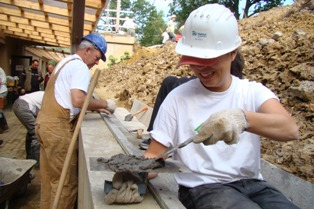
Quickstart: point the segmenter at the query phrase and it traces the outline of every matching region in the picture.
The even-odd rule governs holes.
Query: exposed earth
[[[300,137],[298,141],[284,142],[276,142],[262,137],[262,157],[268,161],[289,172],[314,184],[314,2],[310,0],[296,1],[292,6],[278,7],[262,13],[257,16],[239,21],[240,33],[243,41],[241,50],[245,60],[244,78],[260,82],[274,91],[299,125]],[[114,65],[107,69],[102,70],[95,92],[102,98],[114,98],[119,106],[130,109],[134,98],[138,99],[152,107],[162,81],[167,75],[183,76],[192,75],[187,67],[176,67],[180,56],[175,53],[175,43],[168,43],[164,45],[147,48],[135,46],[134,53],[130,59]]]

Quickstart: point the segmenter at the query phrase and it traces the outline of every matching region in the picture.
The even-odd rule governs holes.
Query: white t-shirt
[[[169,40],[169,36],[167,32],[164,32],[162,35],[163,39],[162,42],[163,44],[167,42]]]
[[[19,96],[19,99],[21,99],[28,103],[29,107],[29,109],[33,114],[34,116],[38,116],[37,115],[41,107],[43,97],[44,93],[44,91],[37,91],[28,94],[22,95],[24,96]]]
[[[167,32],[172,32],[173,34],[175,30],[175,26],[173,21],[171,20],[170,20],[167,25],[168,27],[167,28]]]
[[[71,97],[71,89],[78,89],[83,91],[87,93],[90,80],[90,74],[88,66],[84,63],[80,56],[75,54],[67,57],[58,63],[53,73],[57,73],[62,65],[67,61],[71,59],[76,58],[75,59],[67,63],[63,68],[59,74],[57,79],[55,83],[55,97],[58,103],[64,108],[70,110],[70,116],[72,117],[76,115],[80,112],[80,108],[74,108],[72,104]]]
[[[130,20],[126,20],[123,25],[123,27],[125,27],[127,29],[136,29],[137,25],[138,24],[134,23],[132,19],[128,19]]]
[[[7,78],[5,73],[3,69],[0,67],[0,80],[1,78],[0,87],[0,93],[8,92],[7,91]]]
[[[252,82],[232,76],[232,83],[228,90],[224,92],[211,92],[202,85],[199,79],[194,79],[178,87],[171,91],[162,104],[158,112],[151,135],[155,139],[165,146],[174,146],[195,135],[194,129],[204,122],[209,116],[217,111],[234,108],[239,108],[256,112],[265,101],[272,98],[277,98],[274,93],[260,83]],[[228,145],[221,141],[213,145],[206,146],[202,144],[196,144],[192,143],[184,147],[173,153],[173,158],[180,161],[188,167],[194,173],[179,173],[175,174],[175,178],[178,184],[188,187],[193,187],[209,183],[226,183],[249,178],[262,179],[260,171],[260,136],[247,132],[243,132],[240,136],[238,144]]]

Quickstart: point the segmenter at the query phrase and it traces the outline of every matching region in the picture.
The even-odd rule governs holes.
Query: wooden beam
[[[85,16],[84,18],[85,8],[85,0],[77,0],[73,2],[72,14],[73,16],[72,20],[71,41],[71,52],[72,54],[76,52],[77,47],[80,42],[80,40],[83,36],[84,26],[84,22]]]
[[[105,4],[106,0],[86,0],[85,3],[86,7],[90,8],[99,9],[103,8],[104,4]],[[56,1],[68,3],[71,2],[69,3],[73,3],[73,0],[56,0]]]

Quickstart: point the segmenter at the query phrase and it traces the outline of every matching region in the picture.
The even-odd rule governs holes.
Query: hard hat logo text
[[[194,36],[196,38],[206,38],[207,34],[205,33],[198,32],[194,31],[192,31],[192,36]]]

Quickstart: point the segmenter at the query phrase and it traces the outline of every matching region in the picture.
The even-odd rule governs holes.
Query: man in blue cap
[[[100,34],[92,33],[83,37],[75,54],[68,56],[58,63],[47,85],[43,99],[41,109],[36,120],[36,134],[41,146],[40,152],[41,194],[40,208],[43,209],[51,208],[54,200],[65,160],[70,142],[74,132],[76,121],[87,95],[88,88],[90,81],[90,74],[89,69],[98,64],[100,60],[106,61],[106,56],[107,44],[104,38]],[[75,207],[78,189],[78,174],[77,170],[78,164],[77,153],[75,150],[72,155],[70,165],[68,169],[58,207],[60,209],[67,208],[67,209]],[[100,100],[91,98],[87,109],[108,113],[107,114],[113,113],[116,106],[114,101],[110,99]]]

